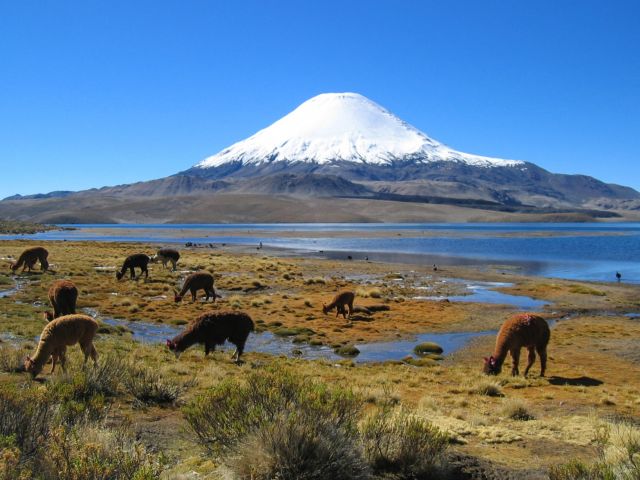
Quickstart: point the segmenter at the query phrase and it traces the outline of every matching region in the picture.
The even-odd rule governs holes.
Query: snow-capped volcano
[[[397,160],[413,160],[420,163],[451,161],[482,167],[504,167],[525,164],[520,161],[499,159],[469,154],[454,150],[431,138],[419,130],[403,121],[376,103],[357,93],[326,93],[312,98],[281,119],[250,137],[231,146],[197,164],[195,168],[219,167],[230,162],[240,162],[244,165],[278,161],[295,162],[310,162],[322,165],[338,161],[357,162],[375,165],[388,165]]]

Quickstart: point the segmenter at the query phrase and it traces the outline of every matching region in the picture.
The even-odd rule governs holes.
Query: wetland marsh
[[[17,367],[17,358],[34,350],[35,340],[43,328],[42,312],[49,309],[46,292],[53,279],[71,278],[79,288],[78,308],[103,322],[95,345],[103,362],[117,357],[130,377],[143,378],[169,400],[154,403],[125,381],[119,389],[80,401],[84,414],[100,403],[110,426],[124,426],[138,439],[150,465],[163,454],[151,478],[221,478],[226,456],[213,455],[189,426],[189,417],[201,397],[229,382],[252,382],[251,374],[276,368],[355,393],[360,399],[364,420],[389,403],[445,433],[449,447],[441,462],[448,465],[450,478],[547,478],[551,469],[573,457],[589,464],[597,450],[593,442],[602,423],[614,425],[621,420],[636,426],[640,418],[640,359],[637,353],[640,323],[633,315],[640,310],[637,285],[533,277],[486,262],[481,267],[440,264],[435,272],[431,265],[328,258],[237,245],[180,247],[181,255],[177,273],[163,268],[161,264],[150,265],[149,279],[116,281],[115,272],[129,253],[155,253],[158,243],[38,240],[49,250],[50,272],[3,276],[0,298],[1,383],[4,390],[46,390],[65,382],[65,374],[42,375],[43,382],[31,382]],[[482,357],[491,354],[497,329],[510,314],[523,309],[534,309],[549,320],[558,319],[552,327],[547,378],[481,375]],[[231,363],[229,349],[204,357],[201,346],[189,349],[177,361],[162,342],[202,312],[225,309],[243,310],[253,318],[257,331],[251,335],[240,366]],[[222,296],[215,302],[173,302],[173,294],[190,271],[205,270],[214,275],[216,291]],[[356,309],[350,323],[321,309],[341,288],[356,291]],[[35,241],[7,240],[0,243],[0,255],[7,262]],[[444,347],[443,355],[412,356],[414,346],[432,340]],[[70,347],[72,379],[83,374],[77,347]],[[359,355],[347,358],[335,352],[357,347]]]

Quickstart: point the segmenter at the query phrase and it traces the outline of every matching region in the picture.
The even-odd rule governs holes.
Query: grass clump
[[[399,478],[403,479],[420,478],[433,478],[442,467],[444,456],[448,443],[448,436],[427,421],[410,414],[404,409],[394,410],[391,402],[383,402],[381,408],[367,420],[362,430],[362,435],[365,455],[374,472],[383,478]]]
[[[501,385],[497,382],[492,380],[486,379],[480,379],[469,387],[469,393],[474,394],[483,395],[493,397],[500,397],[504,396]]]
[[[357,295],[364,298],[381,298],[382,296],[382,292],[380,288],[374,287],[372,288],[367,288],[369,289],[362,288],[358,288],[356,291],[356,295]]]
[[[598,296],[606,296],[606,292],[601,291],[587,286],[575,284],[570,286],[570,292],[580,294]]]
[[[24,367],[23,363],[25,354],[21,349],[9,344],[0,344],[0,372],[11,373],[15,373],[24,371]]]
[[[368,468],[362,457],[358,442],[357,422],[359,418],[360,402],[351,391],[327,386],[276,367],[263,372],[250,374],[245,385],[233,379],[224,381],[204,395],[200,395],[184,409],[187,422],[202,444],[214,455],[228,454],[227,467],[239,478],[267,479],[274,478],[295,478],[314,479],[333,478],[352,479],[368,477]]]
[[[507,418],[514,420],[527,421],[535,419],[535,416],[531,413],[528,405],[523,401],[519,399],[509,399],[502,405],[502,415]]]
[[[357,347],[351,344],[347,344],[349,345],[344,345],[337,348],[333,351],[339,355],[347,357],[354,357],[358,355],[359,355],[360,351]]]
[[[318,284],[322,285],[326,284],[326,280],[324,278],[320,277],[317,277],[313,278],[309,278],[304,281],[304,284],[307,285],[311,285]]]
[[[594,441],[597,451],[596,461],[590,464],[574,459],[564,464],[551,467],[549,474],[550,480],[590,480],[594,479],[615,480],[635,480],[640,479],[640,428],[636,425],[625,423],[601,423],[597,426]]]
[[[436,343],[432,342],[424,342],[415,346],[413,350],[416,355],[423,356],[430,354],[443,354],[443,348]]]
[[[136,398],[140,402],[144,404],[174,404],[178,401],[185,389],[186,385],[170,380],[156,370],[131,364],[127,367],[127,374],[123,379],[123,384],[126,390]]]

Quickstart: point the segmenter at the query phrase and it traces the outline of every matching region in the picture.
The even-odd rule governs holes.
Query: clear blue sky
[[[373,99],[427,134],[459,150],[485,155],[527,160],[554,172],[582,173],[640,189],[640,2],[636,1],[419,1],[170,1],[20,1],[0,0],[0,196],[89,188],[156,178],[175,173],[272,123],[310,97],[323,92],[354,91]]]

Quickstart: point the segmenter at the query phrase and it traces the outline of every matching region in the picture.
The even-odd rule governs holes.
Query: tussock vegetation
[[[529,407],[527,403],[519,399],[507,399],[504,403],[501,410],[502,415],[507,418],[514,420],[526,421],[535,419],[535,416],[531,412]]]
[[[13,373],[24,371],[24,359],[26,354],[24,350],[9,344],[0,343],[0,372]]]
[[[385,477],[406,479],[415,478],[437,478],[444,470],[444,455],[449,441],[448,436],[425,420],[412,415],[402,408],[394,412],[391,402],[385,402],[380,409],[367,420],[362,429],[362,437],[365,455],[374,472]]]
[[[140,402],[146,404],[172,404],[177,402],[187,387],[193,384],[193,382],[188,382],[182,384],[167,378],[159,372],[143,366],[129,364],[127,368],[127,374],[123,379],[123,383],[127,391],[135,397]]]
[[[468,389],[469,393],[474,394],[483,395],[493,397],[500,397],[504,396],[501,385],[496,381],[483,378],[472,383]]]
[[[419,478],[442,471],[443,456],[448,442],[448,437],[426,421],[413,416],[401,409],[395,412],[392,402],[387,401],[359,427],[365,401],[350,390],[334,387],[300,376],[280,367],[273,367],[261,373],[251,373],[244,385],[236,380],[226,380],[205,394],[201,395],[184,408],[186,419],[201,444],[223,462],[234,478],[268,479],[273,478],[317,479],[328,478]]]
[[[551,480],[634,480],[640,479],[640,428],[636,425],[621,423],[614,424],[601,422],[597,425],[596,436],[594,440],[598,452],[597,459],[594,463],[589,464],[576,459],[572,460],[565,464],[552,467],[549,473]]]
[[[0,390],[0,479],[29,479],[34,478],[50,480],[62,478],[74,480],[104,478],[119,480],[132,479],[144,480],[158,478],[164,467],[164,459],[160,456],[153,456],[137,441],[127,426],[112,428],[104,426],[103,421],[106,409],[102,409],[102,415],[90,416],[85,414],[90,408],[87,404],[81,403],[75,398],[74,388],[60,388],[60,382],[42,387],[31,387]]]
[[[377,298],[377,299],[382,297],[382,291],[380,288],[375,287],[371,288],[359,288],[355,291],[356,295],[364,298]]]

